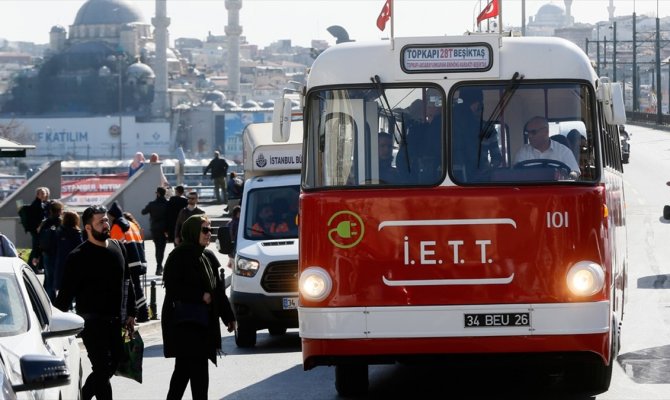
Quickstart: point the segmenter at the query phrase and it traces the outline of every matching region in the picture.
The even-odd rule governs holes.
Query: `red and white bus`
[[[336,366],[336,388],[343,396],[367,391],[369,365],[415,359],[419,356],[482,355],[506,357],[532,355],[574,370],[590,390],[605,391],[609,387],[614,360],[618,350],[627,281],[627,258],[624,193],[618,126],[626,121],[620,85],[598,77],[585,53],[573,43],[557,38],[529,38],[483,34],[452,37],[396,38],[390,41],[344,43],[326,50],[313,63],[305,92],[302,191],[300,200],[299,325],[305,370],[321,365]],[[391,135],[393,150],[379,147]]]

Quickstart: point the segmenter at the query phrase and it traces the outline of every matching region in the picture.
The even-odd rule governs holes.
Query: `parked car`
[[[10,382],[8,370],[5,366],[4,360],[0,356],[0,400],[18,400],[17,392],[43,389],[49,387],[62,386],[70,383],[70,375],[64,359],[54,356],[32,355],[23,355],[20,361],[22,383],[18,384],[13,384]]]
[[[32,393],[25,392],[26,398],[58,399],[80,399],[83,372],[79,345],[75,335],[84,329],[84,319],[73,313],[60,311],[52,305],[40,281],[33,271],[24,261],[17,257],[0,257],[0,358],[3,359],[9,381],[12,386],[27,384]],[[65,362],[70,378],[66,385],[53,387],[46,385],[36,389],[23,379],[27,378],[22,372],[22,358],[27,355],[34,355],[60,358]],[[23,399],[24,393],[20,393],[18,397]]]
[[[626,164],[629,163],[630,151],[630,134],[625,130],[625,126],[621,125],[619,128],[620,140],[621,147],[622,163]]]

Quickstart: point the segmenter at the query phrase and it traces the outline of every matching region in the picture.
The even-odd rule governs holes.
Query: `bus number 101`
[[[547,212],[546,216],[547,228],[566,228],[569,226],[568,213],[567,211],[563,212]]]

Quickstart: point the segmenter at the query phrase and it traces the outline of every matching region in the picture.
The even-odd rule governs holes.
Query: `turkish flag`
[[[386,30],[385,29],[386,23],[390,20],[391,16],[391,14],[392,0],[386,0],[386,1],[378,17],[376,25],[382,31]]]
[[[477,19],[477,24],[481,23],[481,21],[498,16],[499,13],[498,0],[491,0],[491,2],[487,4],[487,5],[478,16]]]

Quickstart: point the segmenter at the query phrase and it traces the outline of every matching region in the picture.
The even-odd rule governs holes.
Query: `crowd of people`
[[[74,311],[84,319],[85,326],[81,336],[93,369],[82,387],[82,399],[113,399],[110,380],[119,365],[123,340],[122,331],[133,332],[138,324],[151,318],[141,279],[148,269],[144,243],[144,231],[135,218],[116,201],[109,208],[99,205],[87,207],[80,217],[77,212],[67,209],[61,201],[49,199],[49,189],[41,186],[36,192],[34,204],[36,227],[28,227],[35,245],[30,254],[30,262],[36,270],[44,272],[44,286],[55,307],[63,311]],[[169,386],[168,399],[181,399],[189,382],[193,398],[206,398],[208,387],[208,361],[215,363],[221,348],[221,332],[218,321],[222,320],[229,333],[235,329],[235,317],[225,292],[225,285],[219,272],[221,265],[213,251],[207,249],[214,231],[209,219],[198,205],[198,194],[179,185],[168,201],[164,186],[156,186],[155,197],[141,212],[149,215],[151,231],[156,250],[156,274],[162,274],[165,291],[161,320],[165,358],[175,358],[174,370]],[[197,322],[190,318],[185,319],[178,309],[185,305],[201,308],[205,317]],[[5,246],[0,234],[0,248],[10,256],[18,256],[11,241]],[[174,242],[174,249],[164,258],[166,242]],[[234,213],[239,220],[239,205]]]

